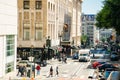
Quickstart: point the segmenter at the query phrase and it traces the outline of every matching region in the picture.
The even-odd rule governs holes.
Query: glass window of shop
[[[6,48],[7,56],[9,56],[14,55],[14,51],[15,43],[15,39],[14,35],[7,35],[6,38]]]
[[[8,62],[10,63],[6,63],[5,72],[6,73],[12,72],[14,69],[14,62]]]

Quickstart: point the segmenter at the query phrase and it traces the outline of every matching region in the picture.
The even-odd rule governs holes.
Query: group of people
[[[49,75],[48,77],[53,77],[53,67],[51,65]],[[58,65],[56,68],[56,74],[54,75],[58,76],[59,72],[58,71]]]
[[[21,64],[18,68],[18,71],[17,76],[22,76],[20,77],[26,76],[27,70],[26,66],[21,66]],[[39,64],[38,64],[35,69],[37,70],[37,75],[40,75],[40,72],[41,68]],[[53,77],[53,67],[52,66],[50,67],[49,76],[47,77]],[[56,68],[56,75],[57,77],[59,73],[58,70],[58,65]],[[29,73],[30,75],[30,72]]]

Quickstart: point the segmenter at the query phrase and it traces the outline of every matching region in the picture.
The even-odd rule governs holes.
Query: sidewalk
[[[38,75],[36,75],[34,80],[45,80],[49,73],[49,69],[52,65],[54,69],[57,65],[59,65],[64,64],[62,62],[57,60],[58,59],[50,59],[52,60],[47,60],[47,66],[43,67],[41,67],[40,75],[36,76]],[[0,80],[31,80],[31,78],[27,77],[20,77],[15,75],[17,75],[17,71],[15,72],[8,73],[5,77],[0,78]],[[68,63],[70,60],[70,58],[67,58]],[[36,71],[35,70],[35,72],[36,72]]]

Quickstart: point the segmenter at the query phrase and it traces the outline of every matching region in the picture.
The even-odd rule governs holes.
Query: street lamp
[[[59,43],[61,47],[61,43],[63,32],[64,31],[60,32],[59,31],[58,35],[60,39],[60,42]]]
[[[48,48],[47,55],[48,59],[50,59],[50,55],[49,48],[51,47],[51,43],[50,36],[48,36],[48,39],[46,41],[46,45]]]
[[[32,66],[33,68],[32,63],[33,61],[34,65],[34,79],[35,77],[35,56],[33,52],[34,50],[33,51],[34,46],[32,44],[31,46],[31,50],[30,51],[31,55],[30,59],[31,63],[31,70],[33,69]],[[34,57],[33,58],[33,56],[34,56]],[[33,71],[31,71],[31,72],[32,72]]]

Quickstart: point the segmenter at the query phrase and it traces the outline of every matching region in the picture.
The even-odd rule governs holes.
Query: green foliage
[[[82,44],[86,43],[87,39],[87,35],[82,35],[81,38],[81,42]]]
[[[98,14],[97,12],[96,21],[97,19],[96,26],[98,26],[100,28],[113,28],[118,32],[116,33],[120,34],[120,26],[119,28],[120,24],[120,0],[105,0],[103,3],[104,5],[102,9]]]

